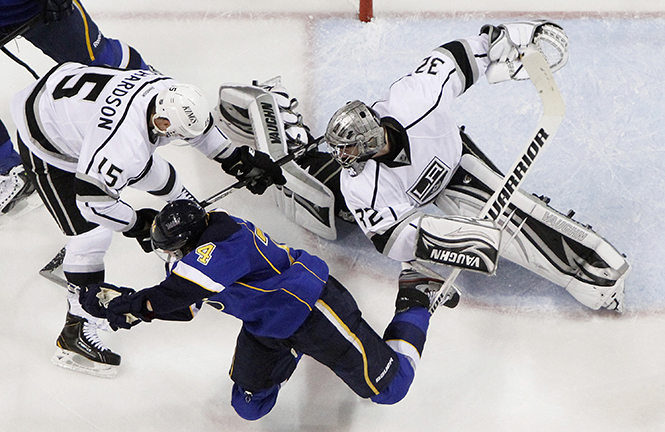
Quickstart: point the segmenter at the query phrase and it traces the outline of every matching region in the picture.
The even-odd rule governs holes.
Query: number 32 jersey
[[[461,158],[462,146],[459,129],[449,108],[453,100],[462,94],[484,74],[489,62],[486,55],[488,45],[486,35],[448,42],[436,49],[418,65],[417,69],[391,85],[387,98],[374,103],[373,108],[381,117],[381,123],[387,131],[391,145],[390,153],[367,161],[363,170],[355,177],[347,169],[341,172],[341,189],[347,205],[355,217],[358,224],[380,252],[396,260],[405,261],[414,259],[414,250],[418,209],[432,202],[449,182]]]
[[[149,132],[147,111],[152,99],[163,89],[174,83],[173,79],[155,72],[146,70],[127,71],[104,67],[91,67],[75,63],[66,63],[52,69],[46,76],[13,97],[11,109],[21,139],[31,152],[52,166],[76,175],[75,186],[79,208],[85,207],[93,209],[84,213],[86,218],[117,231],[126,230],[135,218],[133,209],[119,199],[120,191],[128,185],[133,185],[146,178],[151,171],[157,171],[158,161],[167,178],[172,167],[153,153],[157,148],[170,142],[172,138],[158,137]],[[203,135],[188,141],[210,159],[229,151],[233,144],[217,127],[210,127]]]

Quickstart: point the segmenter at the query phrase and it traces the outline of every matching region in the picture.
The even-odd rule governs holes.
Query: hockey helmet
[[[357,100],[348,103],[343,107],[336,111],[330,120],[325,132],[324,137],[334,157],[344,168],[351,169],[357,174],[361,172],[366,161],[380,151],[386,144],[384,128],[380,125],[380,117],[374,110],[361,101]]]
[[[156,216],[151,227],[150,233],[153,250],[166,252],[172,260],[179,260],[196,246],[197,241],[208,226],[208,216],[205,210],[197,203],[191,200],[176,200],[166,205]]]
[[[201,90],[191,84],[173,84],[158,93],[155,103],[155,114],[152,119],[153,131],[159,135],[169,137],[177,137],[188,140],[203,134],[212,121],[212,115],[208,103]],[[156,118],[165,118],[170,122],[170,126],[165,130],[159,129],[155,124]]]

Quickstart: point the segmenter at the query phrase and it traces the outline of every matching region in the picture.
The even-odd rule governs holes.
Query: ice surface
[[[660,138],[665,87],[662,82],[665,19],[655,18],[606,18],[560,20],[571,39],[570,63],[555,75],[566,102],[567,114],[555,139],[526,182],[526,189],[550,196],[555,209],[576,209],[578,221],[589,223],[628,257],[634,268],[627,281],[625,316],[585,310],[563,290],[503,260],[494,278],[464,272],[458,280],[466,294],[457,310],[440,309],[433,317],[425,352],[409,396],[397,405],[386,408],[358,398],[325,368],[306,358],[281,392],[274,412],[258,422],[244,422],[229,405],[231,382],[227,376],[239,322],[208,307],[189,324],[160,322],[102,336],[107,345],[124,356],[119,377],[107,381],[56,368],[49,360],[67,308],[63,290],[36,274],[65,242],[43,206],[16,219],[0,219],[0,240],[5,250],[0,265],[0,341],[5,353],[0,358],[0,430],[23,431],[403,431],[407,430],[496,431],[659,431],[665,429],[665,374],[661,373],[665,339],[663,277],[664,150]],[[379,99],[392,81],[411,70],[434,47],[456,38],[476,34],[482,24],[499,20],[468,17],[390,15],[368,24],[315,12],[309,4],[304,15],[292,6],[292,14],[224,16],[218,2],[201,2],[191,14],[180,1],[145,1],[134,14],[133,3],[122,0],[114,10],[108,2],[85,2],[106,34],[129,42],[160,70],[202,88],[214,101],[219,83],[260,81],[278,74],[302,103],[302,110],[315,133],[321,133],[330,114],[349,99]],[[228,211],[251,220],[279,241],[305,248],[327,260],[334,274],[353,292],[367,320],[380,332],[391,319],[399,265],[378,255],[356,227],[342,225],[337,242],[322,240],[285,220],[268,197],[256,197],[239,190],[219,203]],[[529,82],[511,82],[489,86],[483,79],[455,103],[459,122],[501,168],[508,168],[538,120],[540,104]],[[108,281],[138,288],[157,283],[164,273],[159,259],[142,253],[133,240],[117,235],[107,257]],[[186,148],[169,147],[160,152],[175,164],[190,189],[202,200],[232,182],[216,165]],[[3,57],[0,116],[13,131],[7,103],[11,95],[30,83],[32,77]],[[53,63],[21,40],[9,46],[43,75]],[[160,201],[129,189],[122,196],[137,207],[162,205]],[[348,11],[350,2],[334,2],[333,12]],[[151,15],[149,6],[170,12],[181,10],[181,14]]]

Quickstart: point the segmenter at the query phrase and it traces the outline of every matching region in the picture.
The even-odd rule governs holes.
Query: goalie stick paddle
[[[529,45],[522,56],[521,61],[538,93],[543,106],[543,113],[537,126],[519,157],[508,172],[501,187],[497,189],[487,202],[479,214],[479,218],[490,218],[497,221],[507,208],[514,194],[518,190],[529,170],[548,142],[552,139],[564,117],[565,111],[565,105],[558,87],[550,69],[542,53],[533,45]],[[453,270],[440,290],[439,294],[430,307],[430,313],[433,313],[445,298],[445,293],[450,290],[462,269],[457,267]]]

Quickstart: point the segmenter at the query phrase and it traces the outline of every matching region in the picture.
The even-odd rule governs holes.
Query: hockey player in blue
[[[76,62],[88,65],[103,65],[127,69],[147,69],[148,67],[138,52],[124,42],[104,36],[78,0],[3,0],[0,4],[0,40],[10,37],[18,30],[24,29],[20,35],[57,63]],[[35,188],[29,181],[21,164],[21,160],[11,141],[4,125],[0,119],[0,212],[7,213],[19,202],[34,192]]]
[[[276,242],[251,223],[218,210],[208,213],[193,201],[179,200],[167,204],[156,217],[151,228],[153,247],[175,261],[168,277],[158,285],[138,291],[106,284],[82,287],[80,297],[82,305],[93,315],[106,318],[114,329],[131,327],[143,321],[162,320],[191,320],[203,303],[243,320],[243,325],[238,338],[230,376],[234,383],[231,402],[237,413],[245,419],[256,420],[267,414],[275,404],[280,387],[293,373],[301,356],[308,355],[327,366],[357,394],[380,404],[393,404],[405,397],[412,382],[424,345],[430,317],[430,302],[444,281],[406,269],[401,274],[394,318],[381,338],[364,320],[352,295],[331,275],[325,262],[313,255]],[[456,304],[455,292],[451,292],[451,298],[446,305],[453,308]]]

